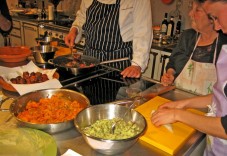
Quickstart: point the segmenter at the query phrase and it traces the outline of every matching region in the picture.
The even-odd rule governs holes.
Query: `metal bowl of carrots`
[[[9,109],[12,115],[16,118],[19,123],[19,125],[28,127],[36,129],[42,130],[49,133],[56,133],[64,131],[74,127],[74,122],[73,124],[74,119],[79,112],[89,106],[90,106],[90,102],[88,98],[84,95],[78,92],[66,89],[46,89],[30,92],[19,97],[13,101]]]

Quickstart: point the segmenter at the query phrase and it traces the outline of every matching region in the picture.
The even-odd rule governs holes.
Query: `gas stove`
[[[149,81],[142,78],[138,79],[132,78],[124,78],[121,76],[119,71],[111,69],[107,67],[102,66],[102,67],[94,70],[88,73],[86,73],[75,75],[71,74],[66,71],[62,70],[58,70],[60,77],[60,81],[63,86],[63,88],[73,90],[81,93],[88,97],[90,101],[91,105],[95,105],[100,104],[112,102],[117,100],[121,100],[129,98],[132,95],[127,92],[128,89],[136,89],[141,91],[141,92],[147,89],[156,84],[155,82]]]

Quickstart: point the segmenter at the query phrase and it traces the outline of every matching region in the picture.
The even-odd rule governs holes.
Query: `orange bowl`
[[[28,56],[31,55],[31,51],[28,47],[20,46],[12,47],[8,46],[4,46],[6,47],[0,47],[0,61],[7,62],[21,62],[27,59]]]

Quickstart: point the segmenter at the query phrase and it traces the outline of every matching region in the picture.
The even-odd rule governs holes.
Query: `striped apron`
[[[105,61],[115,59],[127,57],[132,58],[132,42],[123,42],[120,32],[119,23],[119,16],[120,0],[116,0],[116,4],[105,4],[101,3],[96,0],[94,0],[90,7],[87,9],[86,16],[86,21],[83,27],[85,38],[85,50],[84,54],[90,56],[97,58],[101,61]],[[92,105],[95,104],[100,104],[113,101],[115,100],[117,95],[118,91],[124,84],[111,81],[107,81],[103,79],[99,79],[98,82],[94,82],[89,86],[84,86],[84,92],[90,100]],[[111,63],[105,65],[122,70],[131,65],[130,61],[123,61],[119,62]],[[120,76],[117,74],[113,74],[113,76]],[[114,77],[110,78],[115,79]]]
[[[120,0],[116,0],[116,4],[105,4],[101,3],[96,0],[94,0],[90,7],[88,9],[86,13],[86,21],[84,25],[83,24],[84,33],[86,40],[85,50],[84,54],[89,56],[93,56],[101,61],[103,61],[121,58],[127,57],[132,58],[132,41],[128,42],[123,42],[120,32],[119,21],[119,16]],[[119,62],[106,64],[106,65],[122,70],[131,65],[130,61],[123,61]]]

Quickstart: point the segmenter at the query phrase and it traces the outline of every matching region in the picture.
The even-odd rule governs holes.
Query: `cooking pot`
[[[53,59],[55,54],[58,49],[59,48],[53,47],[55,46],[45,45],[41,45],[43,46],[38,46],[32,47],[30,48],[33,53],[34,58],[37,63],[48,63],[46,62],[50,59]]]
[[[38,101],[42,98],[46,98],[56,94],[59,93],[63,94],[64,96],[65,97],[73,101],[74,100],[76,100],[83,105],[85,105],[90,106],[90,102],[88,98],[82,94],[78,92],[70,90],[64,89],[43,89],[45,90],[40,90],[32,92],[30,92],[13,100],[12,104],[10,106],[9,110],[0,108],[1,111],[10,111],[11,115],[16,118],[20,125],[36,129],[42,130],[49,133],[55,133],[64,131],[73,127],[74,127],[74,122],[73,124],[74,119],[67,121],[58,123],[48,124],[40,124],[29,122],[22,121],[22,120],[17,117],[19,113],[23,111],[26,107],[27,103],[30,101]],[[4,103],[6,100],[2,100],[2,101],[0,105],[1,107],[3,102]]]
[[[68,67],[66,64],[73,61],[73,59],[71,55],[62,55],[64,56],[59,56],[53,59],[49,59],[48,62],[49,63],[56,66],[57,67],[66,69],[66,70],[75,75],[79,74],[80,73],[86,73],[93,69],[97,66],[103,64],[111,63],[116,62],[124,61],[129,59],[128,57],[117,59],[105,61],[100,62],[100,60],[94,57],[89,56],[85,55],[81,55],[81,57],[79,61],[80,62],[86,65],[85,67],[79,67],[81,66],[75,67]]]
[[[40,45],[52,45],[55,46],[53,45],[57,46],[58,42],[58,40],[54,38],[52,38],[52,37],[48,35],[42,38],[36,38],[36,42]]]

